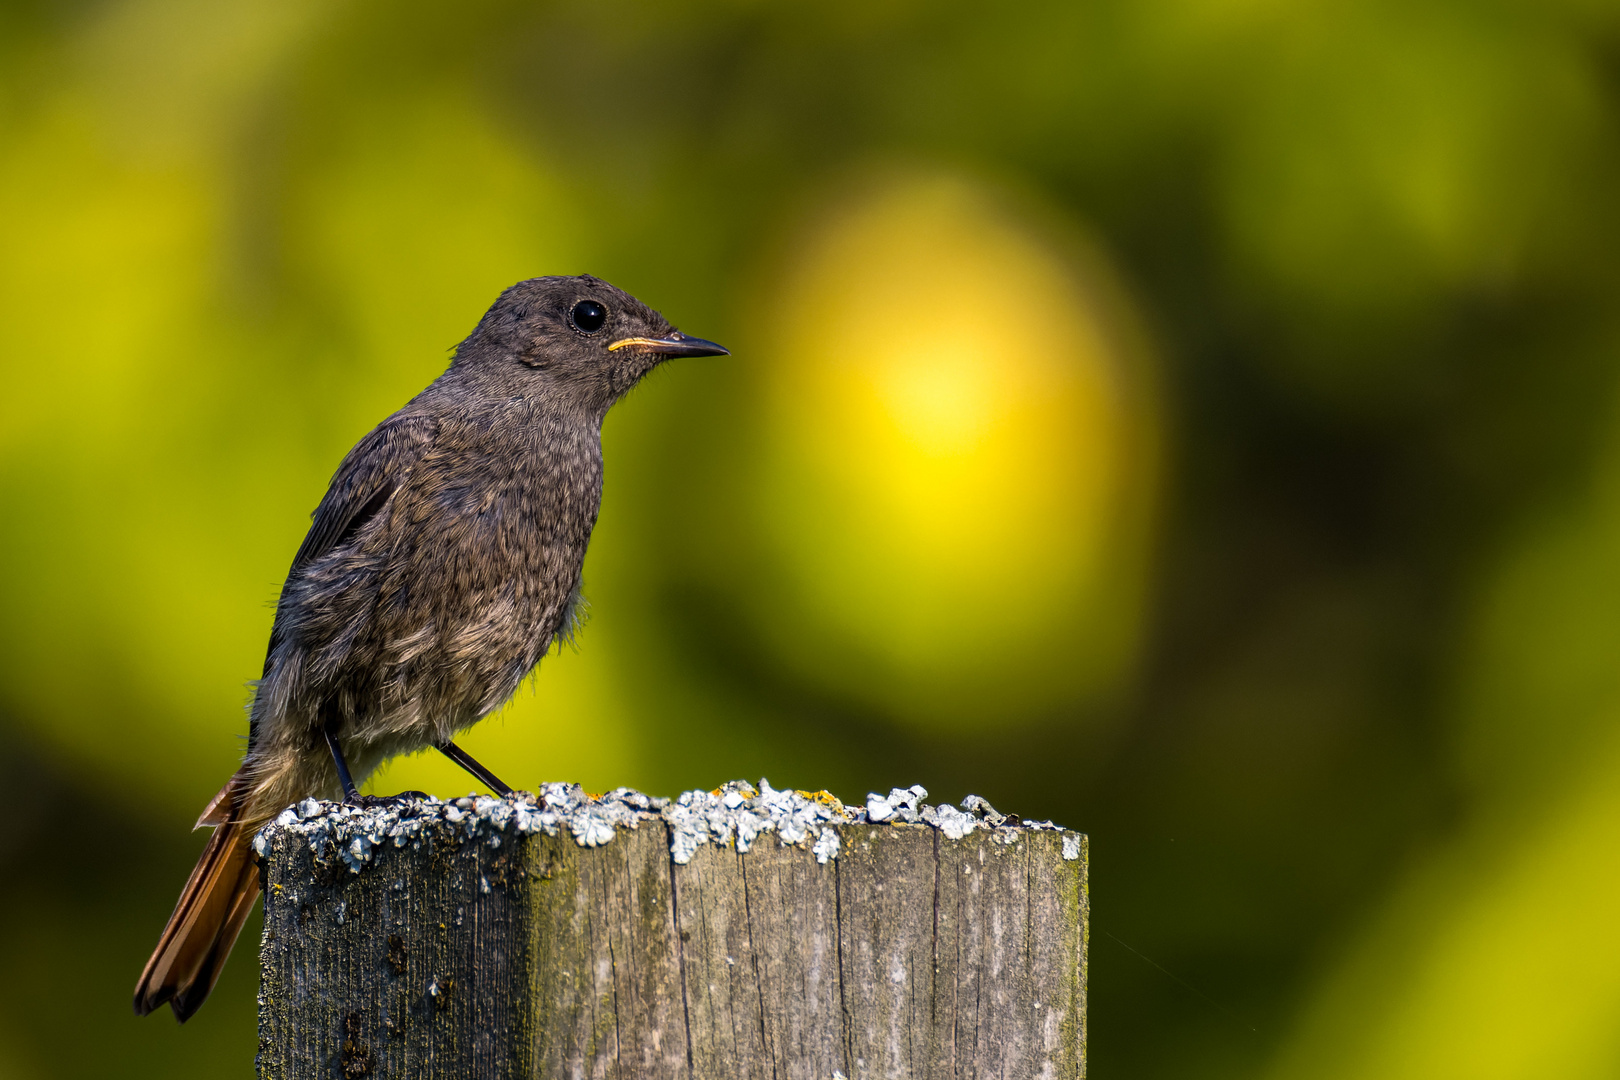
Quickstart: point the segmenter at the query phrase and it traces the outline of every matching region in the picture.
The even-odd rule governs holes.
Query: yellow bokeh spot
[[[1085,695],[1117,678],[1134,645],[1146,495],[1151,486],[1151,439],[1137,371],[1108,292],[1077,271],[1075,261],[970,184],[949,178],[891,182],[832,215],[784,280],[765,354],[767,437],[758,485],[763,531],[782,581],[784,609],[766,614],[784,651],[821,678],[917,717],[1007,719]]]

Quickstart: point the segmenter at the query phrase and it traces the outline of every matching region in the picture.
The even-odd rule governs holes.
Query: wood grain
[[[925,825],[842,825],[840,855],[820,865],[810,851],[762,835],[749,852],[704,845],[686,866],[672,863],[666,827],[651,821],[596,849],[542,834],[482,835],[444,827],[403,848],[382,850],[361,872],[293,837],[274,838],[266,852],[259,1076],[279,1080],[343,1077],[745,1078],[794,1079],[1084,1077],[1088,897],[1084,838],[1078,859],[1064,860],[1061,832],[980,830],[956,841]]]

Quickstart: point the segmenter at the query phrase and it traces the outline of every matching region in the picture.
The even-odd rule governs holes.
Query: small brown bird
[[[600,503],[602,479],[600,428],[608,408],[659,363],[670,357],[726,354],[722,346],[679,333],[657,312],[603,281],[583,276],[531,279],[506,290],[457,349],[446,373],[360,441],[340,464],[281,590],[262,678],[256,683],[245,761],[198,818],[214,830],[137,985],[133,1007],[143,1016],[167,1002],[180,1022],[190,1017],[209,994],[260,890],[252,836],[286,806],[311,795],[362,802],[356,784],[391,756],[434,746],[503,795],[511,790],[451,740],[505,702],[557,638],[570,634],[580,598],[581,569]]]

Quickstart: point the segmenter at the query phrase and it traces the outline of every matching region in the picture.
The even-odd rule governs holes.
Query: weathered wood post
[[[356,808],[306,801],[259,835],[266,884],[258,1070],[264,1080],[330,1078],[768,1078],[1083,1077],[1087,928],[1086,837],[1001,815],[977,798],[958,808],[924,806],[921,787],[870,798],[865,809],[847,808],[826,793],[781,792],[734,782],[715,792],[692,792],[671,803],[624,789],[596,799],[565,785],[547,785],[541,794]]]

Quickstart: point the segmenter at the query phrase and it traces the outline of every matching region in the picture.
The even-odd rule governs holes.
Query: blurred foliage
[[[1085,828],[1094,837],[1092,1067],[1100,1077],[1581,1077],[1620,1071],[1620,943],[1611,914],[1620,813],[1620,221],[1620,10],[1590,0],[1287,4],[1242,0],[766,5],[745,0],[591,5],[17,0],[0,16],[0,775],[15,804],[0,842],[0,1077],[247,1075],[254,1044],[250,949],[191,1025],[128,1016],[128,993],[199,844],[183,831],[234,764],[278,584],[333,467],[356,438],[430,380],[499,289],[532,274],[595,272],[735,354],[668,366],[609,416],[607,499],[587,568],[591,624],[466,745],[509,777],[674,791],[742,775],[858,796],[911,781]],[[466,775],[424,756],[390,765],[373,785],[465,791]]]

